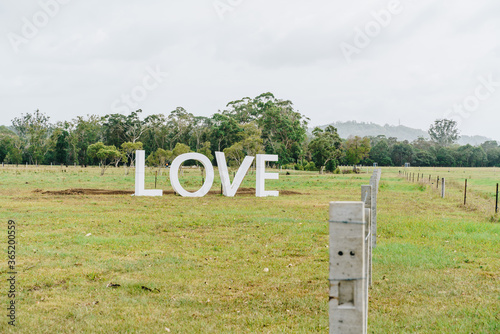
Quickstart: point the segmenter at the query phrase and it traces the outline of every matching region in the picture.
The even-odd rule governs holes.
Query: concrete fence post
[[[365,246],[365,265],[364,274],[365,280],[364,284],[365,288],[365,307],[364,314],[366,332],[368,325],[368,319],[369,297],[369,289],[372,285],[372,249],[371,245],[370,232],[366,232],[367,228],[365,226],[365,234],[367,234],[364,240]],[[371,209],[367,208],[365,203],[365,216],[366,226],[371,226],[371,215],[370,213]]]
[[[366,235],[365,202],[331,202],[329,210],[330,252],[329,264],[330,268],[329,279],[330,283],[329,302],[329,334],[335,334],[356,333],[365,334],[367,330],[367,312],[366,269],[366,256],[365,243]]]
[[[378,169],[373,175],[370,180],[370,184],[372,188],[371,205],[371,232],[372,248],[376,248],[377,226],[377,199],[379,184],[381,176],[381,169]]]
[[[366,256],[367,266],[366,270],[367,276],[366,274],[368,286],[371,286],[372,282],[371,276],[372,270],[372,245],[371,234],[372,230],[371,219],[373,190],[374,190],[372,186],[368,185],[363,185],[361,188],[361,199],[365,204],[365,217],[367,224],[366,223],[365,238]]]

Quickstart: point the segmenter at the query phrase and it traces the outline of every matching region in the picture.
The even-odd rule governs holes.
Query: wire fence
[[[480,187],[470,183],[471,175],[462,179],[455,177],[443,177],[437,174],[405,171],[399,171],[399,177],[403,178],[409,182],[421,185],[429,190],[438,197],[446,198],[450,201],[456,203],[458,207],[462,207],[468,211],[477,211],[489,216],[497,221],[499,208],[499,183],[490,183]],[[490,192],[487,188],[491,188]]]

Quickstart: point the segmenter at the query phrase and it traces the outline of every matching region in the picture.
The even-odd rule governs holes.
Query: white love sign
[[[199,153],[187,153],[181,155],[174,160],[170,168],[170,178],[171,184],[174,189],[174,191],[184,197],[203,197],[208,193],[212,186],[214,179],[214,170],[212,165],[209,159],[205,156]],[[200,161],[203,165],[206,171],[206,179],[201,189],[196,192],[192,193],[188,192],[181,186],[178,176],[179,169],[183,162],[187,161],[190,160],[195,160]]]
[[[136,151],[136,164],[135,187],[135,196],[163,196],[163,190],[145,190],[145,151],[141,150],[142,151]]]
[[[179,156],[173,161],[170,170],[170,178],[171,184],[175,192],[184,197],[204,197],[210,190],[214,181],[214,169],[209,159],[205,156],[199,153],[187,153]],[[226,159],[223,152],[216,152],[216,158],[224,196],[230,197],[234,197],[250,167],[255,157],[247,156],[238,170],[231,185]],[[195,160],[202,163],[206,172],[206,179],[202,187],[197,192],[189,192],[184,189],[180,183],[178,175],[181,164],[189,160]],[[270,155],[258,154],[256,161],[256,197],[280,196],[278,191],[265,191],[265,179],[279,179],[279,173],[266,173],[265,168],[266,162],[271,161],[278,161],[278,155]],[[145,183],[144,179],[145,173],[145,151],[136,151],[136,183],[135,196],[163,196],[163,190],[145,190]]]

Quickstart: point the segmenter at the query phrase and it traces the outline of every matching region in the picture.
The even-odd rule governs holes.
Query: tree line
[[[167,114],[155,114],[143,118],[140,109],[127,114],[109,114],[103,117],[94,115],[79,116],[72,120],[52,124],[49,117],[38,110],[13,119],[10,127],[0,126],[0,162],[12,164],[28,164],[100,165],[103,173],[108,166],[134,166],[135,150],[146,150],[147,165],[161,168],[172,162],[178,155],[189,152],[199,152],[214,160],[214,151],[224,152],[230,165],[238,166],[247,155],[265,154],[277,154],[279,158],[278,165],[302,170],[327,171],[338,171],[338,165],[377,164],[381,166],[400,166],[406,163],[421,166],[461,166],[465,167],[500,166],[500,148],[496,142],[490,141],[475,147],[469,145],[461,146],[454,144],[458,137],[456,123],[450,120],[436,120],[429,130],[431,140],[420,138],[414,142],[402,141],[384,136],[340,138],[335,127],[317,128],[308,133],[308,118],[295,110],[292,101],[278,99],[271,93],[265,93],[253,98],[247,97],[228,103],[225,109],[208,117],[196,116],[180,107]]]

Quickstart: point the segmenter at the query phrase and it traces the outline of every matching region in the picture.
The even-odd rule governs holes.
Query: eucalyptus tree
[[[59,122],[52,132],[49,143],[50,148],[45,158],[46,162],[55,162],[55,163],[68,165],[70,162],[70,154],[71,150],[69,140],[70,135],[68,131],[63,128]]]
[[[70,131],[70,145],[75,147],[75,162],[83,165],[88,163],[89,158],[88,157],[87,150],[89,146],[102,140],[103,134],[103,129],[102,118],[96,115],[87,115],[86,118],[79,116],[75,119],[72,122],[74,128]]]
[[[353,165],[355,170],[357,164],[362,160],[369,156],[370,148],[371,150],[370,142],[369,138],[365,137],[362,138],[358,136],[351,136],[343,143],[345,152],[345,156],[346,160],[349,165]]]
[[[309,144],[309,149],[312,159],[316,166],[320,166],[320,174],[323,172],[329,162],[333,162],[332,170],[337,166],[338,161],[342,156],[342,141],[339,136],[336,128],[330,125],[323,130],[317,127],[313,130],[313,135],[314,137]]]
[[[242,128],[243,129],[242,134],[242,139],[241,141],[243,149],[246,154],[250,156],[255,156],[258,154],[264,154],[265,152],[264,142],[262,138],[262,130],[258,126],[258,125],[255,121],[243,125]]]
[[[241,140],[241,133],[243,130],[235,119],[229,116],[222,113],[215,113],[211,118],[211,127],[209,137],[212,144],[213,151],[217,151],[222,152],[226,148],[230,147],[235,143]]]
[[[496,141],[488,141],[481,144],[481,146],[487,155],[488,165],[489,166],[500,166],[500,147]]]
[[[136,151],[138,150],[142,150],[143,148],[143,143],[141,142],[126,142],[121,145],[122,150],[123,154],[127,157],[127,160],[129,163],[128,167],[127,165],[126,173],[128,176],[129,172],[129,168],[135,166],[136,156]]]
[[[147,131],[149,124],[146,122],[140,119],[140,115],[143,110],[139,109],[132,112],[127,116],[125,126],[125,138],[127,142],[136,143],[143,135]]]
[[[300,144],[306,139],[308,118],[294,110],[292,101],[286,100],[280,100],[275,98],[273,94],[269,93],[264,93],[254,99],[254,103],[256,110],[257,123],[261,129],[266,153],[279,155],[281,163],[291,162],[297,160],[301,154],[300,149]]]
[[[194,121],[194,115],[187,112],[183,107],[178,107],[171,112],[167,118],[167,126],[169,131],[167,135],[169,148],[172,150],[177,143],[189,143],[190,136]]]
[[[149,166],[153,166],[158,167],[158,173],[161,173],[161,169],[166,166],[167,162],[171,161],[173,153],[172,151],[167,150],[160,148],[159,147],[156,151],[151,153],[148,157],[146,161],[146,162]]]
[[[98,160],[101,168],[101,176],[103,176],[106,170],[109,166],[113,165],[117,166],[120,161],[126,161],[126,156],[121,152],[113,145],[106,145],[102,142],[98,142],[89,146],[87,152],[90,158]]]
[[[13,119],[12,122],[13,128],[24,144],[24,151],[31,162],[37,165],[43,161],[46,153],[49,149],[49,140],[52,128],[52,125],[49,121],[50,118],[46,115],[37,110],[32,113],[23,114],[19,117]]]
[[[127,120],[127,116],[120,114],[108,114],[102,118],[102,138],[105,145],[111,146],[120,147],[122,143],[127,141],[127,128],[126,124]]]
[[[255,103],[255,99],[251,99],[250,97],[245,97],[239,100],[229,102],[226,106],[227,109],[223,111],[224,114],[236,120],[240,124],[244,124],[249,123],[257,119],[258,113]]]
[[[234,143],[229,147],[224,149],[224,152],[229,162],[232,166],[240,165],[246,156],[254,156],[265,153],[264,148],[262,136],[262,132],[255,121],[241,125],[241,129],[242,131],[239,133],[240,141]]]
[[[0,162],[7,162],[6,156],[7,157],[14,147],[14,143],[16,140],[19,141],[19,137],[12,131],[7,127],[5,126],[0,126]],[[21,160],[22,160],[22,151],[20,155]],[[22,162],[22,161],[19,161],[19,163]]]
[[[209,141],[205,142],[204,142],[201,147],[196,152],[204,155],[211,161],[213,161],[214,157],[211,150],[211,144]]]
[[[401,166],[407,162],[412,163],[413,161],[414,152],[413,148],[409,143],[405,141],[406,142],[399,142],[393,145],[391,149],[391,158],[395,166]]]
[[[211,122],[209,118],[201,116],[195,116],[192,123],[190,139],[190,146],[198,150],[202,147],[209,137],[211,125]]]
[[[434,124],[430,126],[428,132],[432,140],[439,145],[447,147],[454,143],[454,142],[460,138],[459,133],[457,126],[457,122],[453,120],[445,119],[439,119],[435,120]]]
[[[369,155],[370,160],[371,160],[381,166],[392,166],[391,152],[387,139],[383,138],[384,139],[379,139],[376,143],[371,149]]]
[[[109,145],[114,145],[119,148],[124,142],[130,142],[134,143],[139,141],[148,128],[148,123],[141,119],[140,116],[143,110],[139,109],[131,112],[129,115],[115,114],[109,114],[103,117],[103,138],[105,143]]]
[[[146,130],[143,135],[143,142],[145,151],[149,154],[155,152],[159,149],[165,149],[169,146],[168,139],[169,129],[167,125],[167,117],[163,114],[154,114],[145,118],[145,122],[147,126]]]

